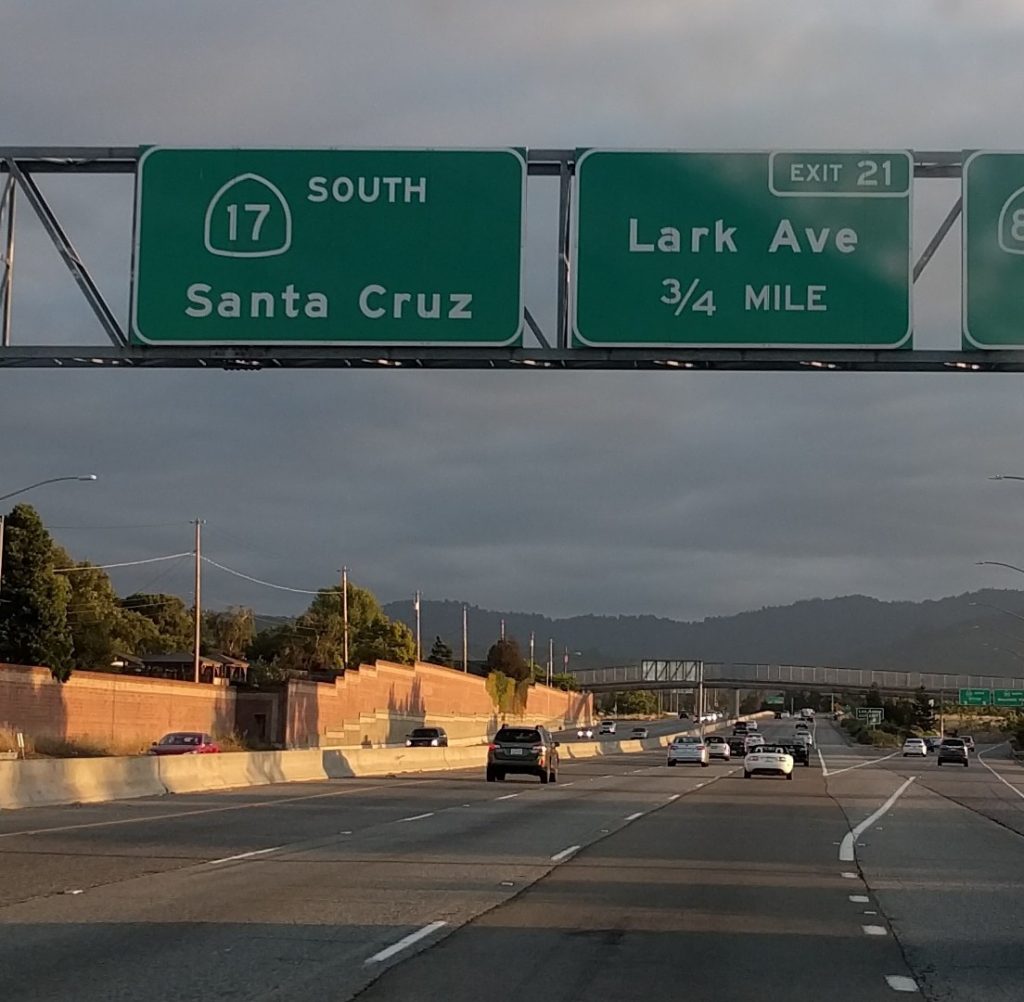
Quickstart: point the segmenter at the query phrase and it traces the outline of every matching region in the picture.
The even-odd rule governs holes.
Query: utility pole
[[[553,638],[549,638],[549,649],[547,667],[547,683],[549,687],[551,685],[553,670]]]
[[[704,719],[704,663],[700,660],[699,665],[698,688],[698,708],[697,712],[698,716],[700,737],[703,741],[705,728]]]
[[[463,671],[468,673],[468,608],[464,603],[463,609],[462,659],[463,663]]]
[[[535,636],[534,631],[531,631],[529,641],[529,656],[531,671],[532,672],[534,667],[535,651]]]
[[[194,626],[193,663],[194,683],[200,683],[201,616],[202,615],[201,598],[201,530],[202,520],[197,517],[194,522],[195,528],[195,561],[194,584]]]
[[[500,638],[503,642],[505,639],[505,621],[503,617],[500,621]]]
[[[416,658],[417,662],[421,661],[422,650],[421,647],[421,592],[417,590],[414,597],[415,620],[416,628]]]
[[[349,629],[348,592],[348,568],[344,566],[341,571],[342,575],[341,583],[342,597],[343,631],[343,650],[344,666],[347,670],[349,659]]]
[[[0,591],[2,591],[2,580],[3,558],[4,535],[5,521],[5,516],[0,513]]]

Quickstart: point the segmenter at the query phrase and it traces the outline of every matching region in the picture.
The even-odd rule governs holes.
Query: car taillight
[[[489,743],[488,748],[489,751],[498,750],[499,746],[495,743]]]
[[[545,749],[543,745],[534,746],[531,750],[540,757],[544,757]]]
[[[706,750],[706,746],[703,744],[699,744],[695,746],[698,751],[702,751]]]

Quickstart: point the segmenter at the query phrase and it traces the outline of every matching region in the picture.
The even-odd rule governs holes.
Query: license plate
[[[520,748],[510,748],[510,754],[516,756],[521,756],[525,753],[524,749]]]

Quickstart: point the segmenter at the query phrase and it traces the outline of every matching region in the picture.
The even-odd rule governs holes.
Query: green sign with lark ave
[[[1012,689],[995,689],[993,692],[993,705],[1004,707],[1024,707],[1024,690]]]
[[[526,164],[519,150],[299,150],[177,149],[154,147],[142,154],[138,169],[131,328],[133,340],[149,344],[323,344],[498,346],[518,343],[523,319],[522,258]]]
[[[578,157],[574,242],[575,270],[573,342],[596,347],[804,347],[895,348],[908,345],[911,334],[911,203],[912,157],[907,151],[718,153],[588,150]]]
[[[959,690],[959,704],[967,706],[986,706],[992,704],[993,700],[992,690],[980,688],[967,688]]]

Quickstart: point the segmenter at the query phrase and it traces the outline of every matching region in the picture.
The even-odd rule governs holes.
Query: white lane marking
[[[634,821],[642,817],[645,812],[637,812],[632,814],[625,817],[624,821],[630,822]]]
[[[850,902],[857,903],[869,903],[869,897],[862,895],[849,895],[848,897]]]
[[[368,958],[364,963],[368,964],[379,963],[386,960],[446,925],[446,921],[435,921],[408,935],[390,946]]]
[[[820,761],[822,772],[823,777],[828,777],[829,773],[823,754],[820,748],[817,748],[817,754]]]
[[[434,816],[434,811],[425,813],[400,819],[395,823],[402,823],[416,821],[428,818]]]
[[[898,751],[878,758],[870,759],[852,766],[837,770],[828,771],[827,776],[832,777],[851,771],[880,763],[897,756],[902,753]]]
[[[866,935],[877,936],[883,936],[887,935],[887,931],[884,927],[875,925],[865,925],[861,927]]]
[[[578,845],[573,845],[551,856],[550,859],[553,862],[559,862],[563,861],[580,850],[582,846]]]
[[[842,872],[841,877],[848,879],[858,879],[858,874],[853,872]]]
[[[873,910],[864,910],[861,914],[867,915],[871,915],[873,916],[878,914],[877,911]]]
[[[513,799],[519,796],[519,793],[515,793],[511,794],[505,795],[495,798],[496,801],[501,801],[506,800]]]
[[[206,865],[212,865],[234,861],[255,857],[280,850],[284,846],[279,846],[243,853],[223,858],[207,861]]]
[[[569,781],[571,782],[563,783],[559,783],[560,787],[564,789],[565,788],[574,785],[574,781]]]
[[[885,975],[886,982],[892,990],[903,992],[919,992],[919,988],[916,982],[913,978],[901,975]]]
[[[994,749],[986,749],[986,752],[978,753],[978,760],[989,772],[1018,796],[1024,799],[1024,792],[1014,786],[986,762],[982,756],[987,752]]]
[[[852,862],[855,857],[854,842],[864,831],[888,812],[897,800],[914,781],[916,777],[912,776],[905,781],[888,799],[879,809],[849,832],[843,839],[839,851],[839,861]]]
[[[678,794],[675,794],[668,797],[668,801],[671,802],[677,800],[682,795]]]
[[[0,839],[22,836],[55,833],[129,824],[138,824],[164,820],[249,809],[257,809],[310,800],[344,796],[403,786],[413,785],[411,782],[383,784],[329,792],[325,793],[284,798],[272,801],[247,802],[219,807],[199,809],[141,817],[125,818],[111,820],[0,833]]]

